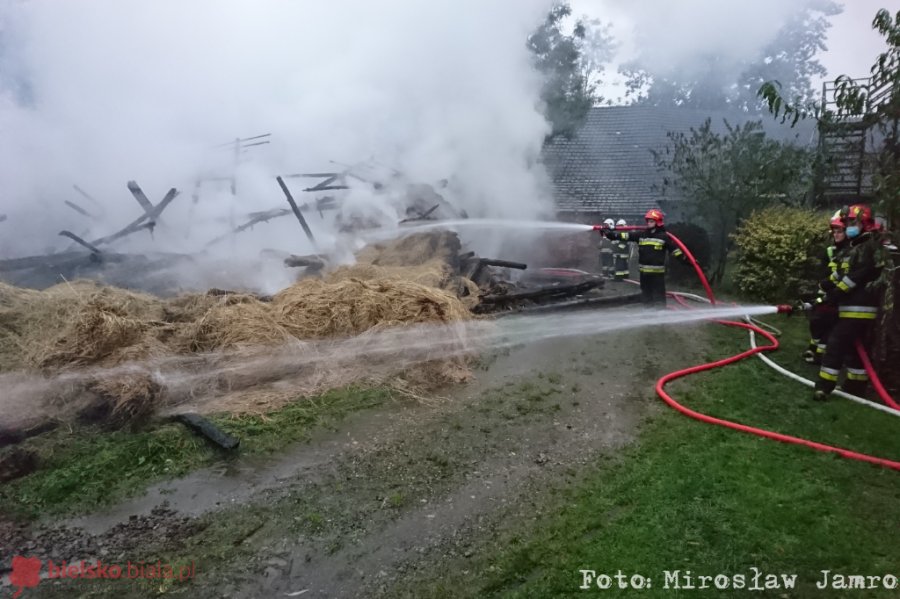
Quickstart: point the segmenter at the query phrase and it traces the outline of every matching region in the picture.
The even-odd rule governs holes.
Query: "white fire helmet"
[[[627,223],[624,219],[620,219],[615,223],[617,227],[618,226],[623,226],[627,225]]]

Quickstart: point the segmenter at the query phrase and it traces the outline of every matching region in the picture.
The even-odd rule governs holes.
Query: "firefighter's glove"
[[[813,307],[812,303],[805,301],[801,299],[794,303],[794,311],[801,311],[806,312],[812,309]]]

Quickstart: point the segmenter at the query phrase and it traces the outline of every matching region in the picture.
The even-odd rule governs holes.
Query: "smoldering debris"
[[[475,348],[454,324],[478,319],[478,314],[507,314],[573,297],[603,299],[603,279],[583,272],[570,281],[544,279],[538,287],[510,279],[508,273],[528,269],[526,264],[482,258],[464,251],[457,235],[449,231],[430,231],[368,246],[357,253],[357,264],[336,266],[321,260],[290,258],[305,269],[293,284],[272,295],[219,289],[167,298],[106,286],[94,281],[70,281],[39,291],[0,284],[0,370],[29,406],[40,406],[40,416],[28,417],[26,423],[5,423],[6,428],[30,426],[44,417],[101,421],[113,427],[143,421],[157,412],[190,403],[196,411],[265,412],[300,396],[355,382],[392,383],[412,392],[467,380],[470,375],[466,355]],[[423,347],[416,334],[431,334],[415,327],[435,323],[449,326]]]

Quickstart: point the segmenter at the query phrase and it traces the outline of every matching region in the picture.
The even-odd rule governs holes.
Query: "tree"
[[[565,1],[553,6],[543,24],[528,37],[527,46],[532,53],[535,67],[544,76],[544,84],[541,91],[541,99],[544,104],[546,117],[552,126],[549,139],[560,135],[570,136],[583,121],[592,105],[597,101],[596,88],[603,66],[611,57],[614,44],[608,28],[602,27],[599,21],[577,20],[570,35],[562,31],[571,13],[571,8]]]
[[[830,25],[829,17],[841,13],[841,7],[832,0],[807,0],[801,8],[792,14],[773,39],[758,56],[734,63],[725,61],[720,53],[712,53],[692,62],[662,72],[640,56],[635,60],[622,66],[620,70],[627,78],[627,96],[632,97],[636,103],[660,106],[683,106],[711,110],[731,107],[745,111],[755,111],[762,106],[755,92],[762,82],[774,79],[780,80],[788,97],[802,101],[811,100],[815,95],[812,85],[812,77],[825,75],[826,70],[815,57],[818,52],[827,49],[823,41]]]
[[[820,129],[848,119],[857,119],[880,132],[881,144],[873,158],[875,206],[886,216],[889,224],[893,226],[900,222],[900,10],[893,16],[886,10],[880,9],[873,20],[872,27],[884,36],[887,44],[886,50],[878,55],[870,71],[871,79],[862,82],[844,74],[835,79],[834,110],[826,109],[825,103],[812,101],[794,101],[785,93],[783,84],[779,80],[768,81],[760,86],[757,93],[767,104],[770,111],[783,122],[790,119],[792,127],[801,119],[814,118],[819,122]]]
[[[733,126],[725,121],[726,134],[713,132],[711,120],[707,119],[698,129],[691,129],[689,133],[669,133],[670,143],[663,152],[653,152],[658,167],[665,172],[663,196],[669,188],[680,193],[686,214],[695,222],[704,225],[712,234],[711,282],[720,282],[723,275],[730,244],[729,236],[738,224],[753,210],[774,204],[805,205],[811,178],[812,157],[809,150],[767,138],[759,121]]]

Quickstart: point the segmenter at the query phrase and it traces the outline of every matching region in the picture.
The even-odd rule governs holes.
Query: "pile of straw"
[[[427,322],[450,322],[470,318],[470,313],[457,297],[443,290],[398,278],[375,279],[367,281],[353,278],[331,283],[313,279],[303,280],[277,294],[273,300],[272,305],[279,321],[294,336],[301,339],[351,336],[370,330]]]
[[[86,384],[89,390],[104,398],[108,411],[117,422],[146,415],[166,391],[147,375],[121,367],[131,362],[268,346],[282,346],[304,340],[350,337],[364,332],[427,322],[449,323],[473,317],[457,292],[462,288],[478,293],[452,275],[460,241],[451,233],[412,235],[397,242],[363,249],[357,265],[340,268],[321,279],[305,278],[276,294],[271,302],[263,302],[253,296],[237,294],[217,297],[195,294],[169,300],[86,282],[65,283],[42,291],[21,289],[0,283],[0,371],[33,370],[44,372],[75,371],[93,367],[118,369]],[[419,384],[454,382],[469,376],[466,362],[456,359],[431,363],[417,370]]]

